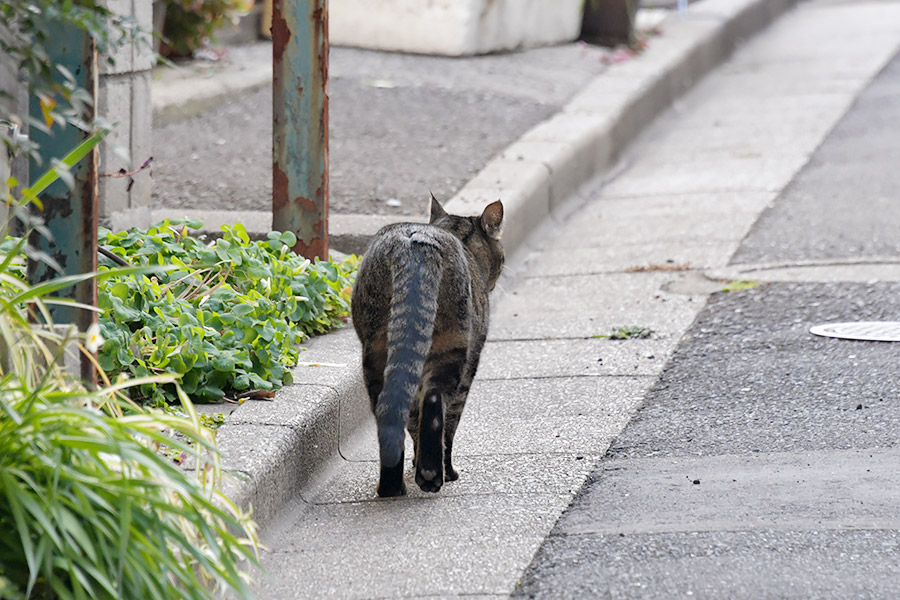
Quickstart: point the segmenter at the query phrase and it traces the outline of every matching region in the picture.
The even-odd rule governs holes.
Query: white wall
[[[329,37],[332,44],[378,49],[453,56],[479,54],[528,47],[570,42],[577,38],[580,31],[583,0],[329,0]]]
[[[152,132],[151,69],[153,65],[153,50],[148,38],[125,45],[114,54],[115,65],[109,65],[101,55],[97,114],[110,123],[119,123],[100,148],[100,173],[116,172],[122,168],[131,171],[140,166],[152,153]],[[151,192],[151,181],[149,169],[134,175],[134,183],[129,191],[127,178],[101,178],[99,189],[99,212],[101,221],[116,229],[134,226],[146,227],[150,224]],[[148,0],[105,0],[106,7],[117,14],[134,17],[138,24],[148,31],[152,30],[152,2]]]

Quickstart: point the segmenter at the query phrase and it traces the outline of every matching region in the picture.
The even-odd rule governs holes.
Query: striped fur
[[[458,478],[451,459],[453,439],[488,331],[488,297],[503,267],[504,255],[498,238],[504,209],[499,201],[488,206],[480,217],[449,216],[432,196],[432,213],[429,225],[405,223],[385,227],[375,236],[361,263],[352,298],[353,323],[362,344],[364,377],[377,424],[381,470],[378,487],[379,496],[394,496],[406,493],[403,475],[405,427],[410,432],[415,448],[415,480],[422,490],[437,492],[445,481]]]

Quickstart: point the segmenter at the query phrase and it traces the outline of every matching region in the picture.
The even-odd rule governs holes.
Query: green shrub
[[[245,560],[257,562],[257,543],[253,522],[216,488],[220,475],[212,433],[202,427],[186,396],[182,407],[191,417],[183,418],[143,409],[115,396],[116,385],[91,394],[55,372],[34,387],[13,372],[0,377],[0,594],[5,598],[213,598],[215,588],[229,588],[242,597],[250,596],[241,563]],[[188,474],[158,451],[163,445],[194,456],[202,467]],[[124,385],[140,384],[138,379]]]
[[[242,225],[225,226],[223,237],[208,245],[188,233],[200,223],[166,220],[145,231],[135,229],[119,233],[101,231],[101,245],[132,265],[173,265],[176,269],[153,276],[109,278],[100,286],[101,334],[106,341],[100,353],[99,362],[108,373],[124,372],[140,377],[167,371],[181,376],[181,387],[196,401],[214,401],[250,390],[274,390],[291,383],[290,366],[297,363],[298,345],[305,336],[322,333],[344,323],[349,311],[349,298],[356,265],[355,257],[341,263],[311,262],[289,250],[296,240],[292,233],[271,233],[266,241],[251,241]],[[175,400],[174,386],[146,386],[139,388],[136,399],[154,404]]]
[[[213,36],[216,30],[223,26],[228,18],[235,14],[249,10],[252,6],[252,2],[245,0],[166,0],[166,11],[163,32],[165,45],[162,49],[163,54],[174,57],[187,57],[202,46],[205,41]]]
[[[244,567],[258,564],[258,542],[254,523],[219,490],[221,474],[213,434],[203,426],[185,393],[178,393],[185,418],[138,406],[124,393],[132,386],[174,384],[174,375],[129,379],[123,375],[113,383],[100,371],[101,387],[90,391],[57,365],[61,353],[72,346],[88,357],[97,333],[54,329],[47,305],[72,301],[52,296],[55,292],[91,277],[142,277],[161,267],[145,267],[62,277],[30,286],[23,276],[27,249],[24,239],[7,239],[0,249],[0,597],[12,599],[208,599],[230,593],[246,599],[250,594]],[[168,448],[193,457],[194,470],[185,472],[163,455]],[[40,191],[36,186],[22,193],[33,199]],[[18,213],[21,203],[3,197]],[[63,162],[74,162],[71,154]]]
[[[23,73],[28,76],[23,79],[30,96],[38,97],[45,119],[32,119],[27,113],[0,114],[0,140],[15,155],[25,150],[34,152],[37,146],[27,137],[13,134],[26,122],[33,128],[46,131],[54,121],[83,128],[84,106],[92,103],[90,92],[79,87],[72,74],[55,63],[47,50],[48,41],[58,34],[61,28],[76,28],[92,38],[102,59],[113,64],[112,54],[122,45],[136,40],[149,44],[133,19],[112,13],[103,0],[3,0],[0,5],[0,54],[11,67],[13,73]],[[0,90],[0,99],[6,99],[10,108],[17,105],[9,90]]]

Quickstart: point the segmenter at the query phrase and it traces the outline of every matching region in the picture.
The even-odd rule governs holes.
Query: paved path
[[[900,57],[895,57],[818,146],[852,96],[899,46],[900,9],[897,5],[811,2],[777,24],[689,98],[682,114],[669,116],[649,137],[647,146],[696,151],[721,167],[703,173],[675,157],[666,166],[676,179],[633,178],[652,157],[642,151],[630,172],[599,195],[601,207],[622,189],[636,192],[682,184],[684,190],[729,189],[716,195],[718,208],[732,213],[692,225],[709,229],[709,238],[730,237],[712,260],[683,254],[674,258],[709,267],[729,258],[731,244],[751,221],[740,214],[748,205],[768,207],[730,258],[732,271],[749,270],[754,263],[808,265],[778,272],[777,279],[800,278],[710,297],[630,424],[619,435],[540,550],[517,593],[524,598],[894,598],[900,586],[900,445],[900,382],[896,379],[897,344],[820,339],[807,332],[812,325],[832,321],[896,320],[900,314],[900,279],[887,264],[864,265],[874,259],[900,265],[900,216],[897,131],[900,126]],[[828,38],[842,41],[838,53],[826,52]],[[756,165],[749,170],[735,166],[741,160]],[[808,164],[791,179],[813,148]]]
[[[522,275],[497,301],[492,331],[457,441],[461,478],[433,496],[414,491],[406,498],[379,502],[372,497],[377,473],[374,433],[369,427],[341,443],[342,461],[284,511],[278,523],[267,532],[266,579],[261,588],[261,598],[508,597],[540,548],[520,594],[547,597],[673,597],[701,580],[737,595],[786,558],[786,551],[763,551],[795,540],[800,564],[811,564],[819,540],[829,545],[841,530],[827,527],[818,539],[788,522],[774,544],[751,517],[768,515],[764,507],[722,516],[715,510],[721,498],[761,498],[771,503],[780,481],[767,479],[753,445],[721,450],[687,464],[690,446],[679,452],[680,464],[654,458],[642,443],[649,435],[663,456],[670,443],[688,443],[678,423],[702,422],[710,440],[725,443],[714,427],[727,411],[721,404],[751,397],[753,386],[766,382],[760,361],[733,337],[750,329],[758,346],[766,340],[765,320],[741,304],[767,300],[768,291],[714,297],[709,311],[702,312],[712,287],[699,271],[726,267],[760,213],[777,198],[873,76],[891,59],[900,44],[900,4],[817,1],[805,3],[752,41],[679,103],[648,135],[626,163],[627,169],[566,221],[546,228]],[[895,458],[885,451],[866,465],[862,454],[827,454],[815,467],[804,468],[795,448],[782,444],[768,464],[793,469],[782,483],[798,491],[801,509],[823,494],[862,482],[864,493],[887,502],[873,518],[896,513],[895,493],[879,494],[881,480],[863,481],[862,466],[884,468]],[[627,428],[608,457],[607,451],[642,403],[651,411],[666,383],[654,385],[674,351],[676,356],[661,380],[679,384],[679,356],[698,357],[691,372],[711,368],[709,379],[727,387],[709,396],[676,395],[677,422],[668,425],[665,412],[652,416],[650,429],[630,442]],[[872,551],[878,557],[858,575],[886,574],[886,559],[896,559],[896,537],[888,532],[868,537],[858,531],[847,539],[845,562]],[[620,325],[643,325],[656,331],[651,339],[615,341],[597,337]],[[721,323],[732,345],[716,362],[704,363],[716,349],[697,346]],[[690,561],[691,554],[723,555],[738,537],[746,550],[735,561]],[[830,304],[855,303],[859,289],[834,297],[814,291],[823,318]],[[784,317],[771,331],[803,337],[803,324]],[[787,432],[809,424],[787,410],[776,424]],[[803,468],[816,482],[808,488],[790,483]],[[553,526],[587,479],[591,483],[559,524]],[[700,314],[700,326],[676,353],[676,346]],[[741,532],[720,535],[744,515],[749,519]],[[753,415],[731,422],[738,434],[749,428]],[[828,515],[800,510],[794,518],[806,522]],[[837,497],[833,508],[856,508],[852,498]],[[723,473],[743,469],[738,486]],[[639,459],[626,456],[632,447],[644,449]],[[787,304],[791,291],[770,296]],[[838,473],[849,455],[853,470]],[[729,577],[746,566],[746,578]],[[662,424],[665,435],[652,438]]]

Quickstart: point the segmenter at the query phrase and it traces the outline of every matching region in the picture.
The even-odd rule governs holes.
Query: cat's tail
[[[392,262],[392,293],[387,335],[387,357],[383,390],[375,408],[382,468],[402,467],[405,431],[412,404],[422,377],[425,361],[431,347],[441,276],[439,250],[432,238],[414,234],[403,245],[394,249],[405,256],[395,256]]]

